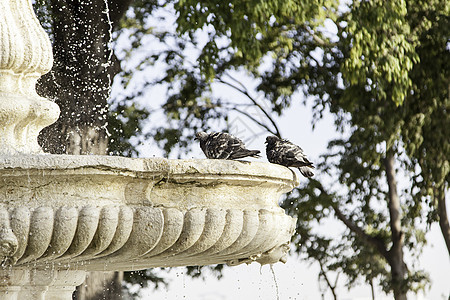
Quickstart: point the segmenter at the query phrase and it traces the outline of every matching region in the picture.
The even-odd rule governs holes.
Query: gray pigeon
[[[288,167],[297,167],[303,176],[308,177],[308,178],[314,176],[312,169],[314,169],[313,163],[309,161],[301,148],[287,140],[282,139],[275,136],[268,136],[266,139],[266,154],[269,162],[282,165]]]
[[[243,158],[248,156],[255,157],[259,157],[260,150],[250,150],[246,149],[244,143],[239,139],[230,134],[226,133],[218,132],[209,133],[203,132],[196,132],[195,139],[200,141],[200,146],[207,158],[212,159],[238,159]]]

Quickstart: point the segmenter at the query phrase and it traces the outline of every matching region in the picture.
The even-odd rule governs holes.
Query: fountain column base
[[[86,276],[86,272],[81,270],[54,270],[18,269],[6,270],[0,271],[0,299],[11,300],[27,299],[34,300],[40,299],[55,300],[67,300],[71,299],[76,286],[81,285]]]

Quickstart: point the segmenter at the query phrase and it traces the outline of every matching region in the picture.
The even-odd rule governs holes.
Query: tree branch
[[[227,72],[224,74],[231,79],[233,81],[240,86],[241,86],[242,90],[245,90],[246,95],[249,96],[248,91],[248,90],[241,81],[238,80],[232,76]],[[240,92],[242,92],[241,89]]]
[[[273,133],[279,137],[281,137],[281,133],[276,123],[268,112],[250,95],[247,90],[245,86],[243,85],[229,74],[225,74],[234,81],[240,83],[238,84],[242,86],[242,88],[240,88],[226,81],[225,81],[221,78],[217,78],[218,82],[222,83],[238,91],[244,95],[263,113],[273,126],[276,133]],[[272,133],[274,131],[270,130],[271,134]]]
[[[330,47],[334,45],[325,41],[317,35],[314,32],[314,31],[306,26],[304,26],[304,27],[316,42],[321,46]]]
[[[371,236],[345,216],[338,207],[334,204],[332,207],[338,219],[342,221],[348,228],[358,236],[365,242],[370,245],[376,248],[381,255],[387,259],[389,255],[387,250],[384,244],[381,240]]]
[[[364,242],[368,245],[375,247],[382,256],[387,259],[389,254],[382,240],[378,238],[372,236],[366,233],[363,229],[359,227],[346,216],[342,212],[339,208],[337,203],[332,203],[331,206],[333,209],[337,218],[343,222],[347,227],[349,229],[359,237]],[[327,194],[321,185],[317,186],[321,193],[325,195]]]
[[[248,113],[244,111],[239,109],[236,107],[231,107],[230,109],[234,110],[243,115],[247,117],[260,126],[264,128],[269,132],[272,134],[275,134],[268,126],[255,119],[255,118]]]
[[[320,271],[319,275],[323,275],[322,276],[325,280],[333,295],[334,299],[335,300],[337,300],[337,295],[335,291],[338,276],[337,275],[336,281],[334,287],[331,283],[327,276],[325,271],[323,267],[322,261],[320,259],[318,260],[320,267]],[[338,274],[339,276],[339,273]]]

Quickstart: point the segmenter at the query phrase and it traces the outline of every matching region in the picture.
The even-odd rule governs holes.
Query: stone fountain
[[[107,156],[52,155],[43,153],[37,142],[37,137],[41,129],[55,122],[59,115],[59,108],[55,103],[37,95],[35,89],[36,80],[51,69],[52,63],[51,43],[35,17],[30,0],[1,0],[0,5],[0,249],[0,299],[71,299],[75,287],[83,282],[87,271],[136,270],[155,267],[220,264],[234,265],[256,261],[262,264],[284,262],[296,221],[285,214],[278,204],[280,196],[297,185],[297,178],[288,168],[267,163],[213,160],[171,160],[159,158],[141,159]]]

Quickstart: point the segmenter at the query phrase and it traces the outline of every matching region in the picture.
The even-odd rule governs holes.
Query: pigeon
[[[297,167],[302,175],[308,178],[314,176],[312,169],[314,169],[313,163],[309,161],[301,148],[287,140],[279,138],[276,136],[268,136],[266,139],[266,154],[269,162],[282,165],[288,167]]]
[[[243,158],[248,156],[253,157],[259,157],[260,150],[250,150],[246,149],[244,143],[238,138],[232,135],[227,133],[217,132],[210,133],[202,132],[197,132],[195,135],[195,139],[200,141],[200,146],[207,158],[212,159],[228,159],[230,160]]]

